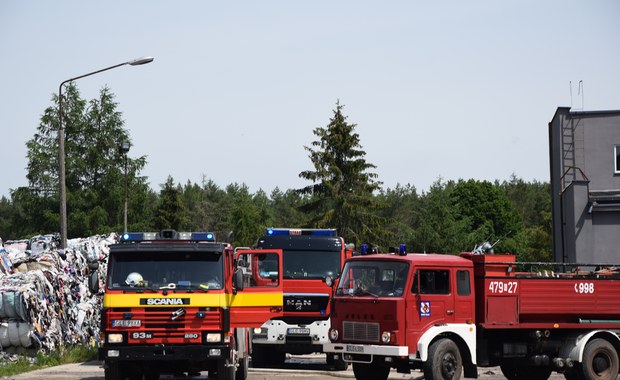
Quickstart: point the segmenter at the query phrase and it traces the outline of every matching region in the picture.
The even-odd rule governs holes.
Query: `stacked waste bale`
[[[97,294],[92,294],[88,288],[89,264],[99,262],[100,284],[102,284],[110,245],[118,241],[115,234],[108,235],[68,240],[67,249],[57,249],[58,239],[55,235],[36,236],[29,240],[7,241],[0,248],[0,351],[4,353],[23,353],[24,351],[53,350],[63,345],[95,343],[98,337],[101,302],[101,297]]]

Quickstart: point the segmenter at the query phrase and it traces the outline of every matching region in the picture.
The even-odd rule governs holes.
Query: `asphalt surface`
[[[309,380],[330,380],[342,378],[349,379],[355,379],[350,365],[347,371],[333,371],[331,367],[326,364],[324,355],[306,355],[302,356],[289,356],[283,366],[275,369],[259,368],[261,369],[249,368],[248,380],[298,379]],[[100,361],[64,365],[30,372],[8,377],[2,377],[1,380],[19,380],[34,379],[57,380],[104,380],[104,372]],[[506,380],[498,367],[478,368],[479,380]],[[419,371],[413,371],[409,374],[399,374],[393,369],[388,378],[398,380],[423,380],[423,374]],[[203,372],[200,376],[192,377],[176,377],[164,375],[160,379],[178,380],[185,379],[200,380],[207,379],[207,372]],[[553,373],[549,380],[565,380],[562,374]]]

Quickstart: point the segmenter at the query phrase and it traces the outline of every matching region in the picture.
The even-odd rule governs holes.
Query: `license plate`
[[[349,352],[363,353],[364,351],[364,346],[358,345],[346,345],[346,351]]]
[[[310,333],[310,329],[308,328],[288,328],[287,333],[287,334],[292,335],[309,335]]]
[[[141,325],[141,320],[112,320],[112,327],[140,327]]]

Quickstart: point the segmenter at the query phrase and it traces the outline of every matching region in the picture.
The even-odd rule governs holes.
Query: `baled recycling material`
[[[50,351],[65,345],[78,344],[95,344],[99,333],[100,312],[102,297],[98,294],[92,294],[88,288],[89,264],[97,261],[100,285],[103,285],[109,246],[117,242],[119,236],[113,234],[68,240],[66,249],[57,249],[58,237],[52,235],[36,236],[29,240],[7,241],[0,245],[0,353],[9,354],[22,353],[42,350]]]

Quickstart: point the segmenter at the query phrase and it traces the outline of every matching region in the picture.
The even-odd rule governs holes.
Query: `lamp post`
[[[65,130],[62,121],[63,112],[62,111],[62,88],[66,83],[89,76],[105,71],[126,65],[136,66],[146,64],[151,62],[155,59],[152,57],[142,57],[95,71],[66,80],[61,83],[59,87],[58,105],[59,117],[59,130],[58,134],[59,146],[59,171],[58,176],[59,180],[60,208],[59,214],[60,220],[61,248],[66,248],[67,242],[67,218],[66,195],[65,162]]]
[[[126,233],[127,231],[127,227],[128,221],[127,223],[128,203],[128,163],[127,154],[130,149],[130,145],[129,141],[123,141],[119,147],[119,152],[124,155],[124,174],[125,178],[124,191],[124,214],[123,225],[124,227],[123,232]]]

